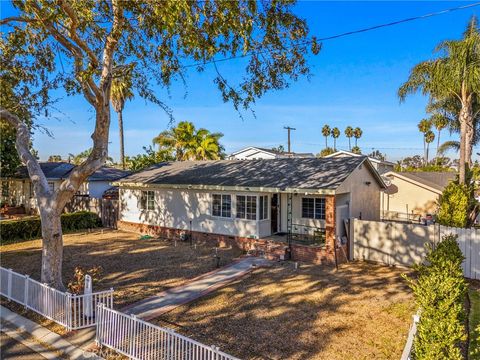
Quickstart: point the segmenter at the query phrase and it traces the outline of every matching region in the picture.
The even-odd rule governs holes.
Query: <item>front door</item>
[[[278,232],[278,223],[279,195],[277,194],[273,194],[271,200],[271,233],[274,234]]]

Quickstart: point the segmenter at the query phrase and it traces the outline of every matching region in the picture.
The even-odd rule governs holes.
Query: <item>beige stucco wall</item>
[[[394,175],[391,178],[391,184],[387,190],[382,194],[381,203],[382,212],[385,213],[391,212],[396,213],[406,213],[425,216],[424,215],[428,213],[436,213],[439,194],[425,187],[405,180]]]
[[[270,223],[270,205],[268,210],[269,215],[267,220],[236,219],[236,195],[268,195],[259,193],[226,192],[216,191],[212,192],[192,190],[149,189],[155,191],[155,210],[141,210],[140,205],[141,189],[120,188],[120,220],[129,222],[140,223],[184,230],[190,230],[190,221],[192,221],[192,230],[196,231],[246,237],[263,237],[271,234]],[[222,193],[232,195],[232,209],[230,218],[217,217],[212,215],[212,193],[218,194]],[[259,209],[257,204],[257,219]],[[270,194],[268,203],[270,204]]]
[[[360,218],[367,220],[380,220],[380,208],[381,188],[371,170],[364,164],[362,164],[353,171],[341,185],[337,188],[336,193],[337,195],[350,193],[350,217]]]

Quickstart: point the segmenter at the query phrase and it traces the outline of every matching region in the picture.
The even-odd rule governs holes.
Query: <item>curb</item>
[[[61,336],[30,320],[25,318],[21,315],[17,314],[2,306],[0,306],[0,318],[2,322],[7,322],[11,324],[21,331],[28,333],[41,343],[45,344],[71,359],[89,359],[100,360],[102,358],[93,353],[84,350],[73,345]]]

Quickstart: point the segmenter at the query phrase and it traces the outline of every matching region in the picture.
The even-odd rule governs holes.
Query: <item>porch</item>
[[[291,224],[291,232],[281,232],[262,238],[263,240],[289,245],[293,244],[297,245],[301,245],[319,247],[324,247],[326,243],[326,228],[305,225],[299,224]]]

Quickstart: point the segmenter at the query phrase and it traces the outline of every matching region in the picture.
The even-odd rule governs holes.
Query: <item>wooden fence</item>
[[[356,259],[373,261],[393,265],[411,266],[422,261],[426,253],[425,243],[437,243],[445,234],[454,234],[458,236],[458,244],[465,258],[462,265],[465,277],[473,279],[480,279],[480,229],[467,229],[447,227],[436,224],[427,226],[422,225],[383,221],[371,221],[352,219],[350,223],[351,245],[351,252],[350,256]]]
[[[102,221],[102,226],[115,229],[117,228],[117,222],[119,218],[119,200],[111,199],[105,199],[93,198],[86,196],[75,196],[65,207],[65,212],[90,211],[98,214]]]
[[[95,311],[98,304],[104,304],[108,306],[113,306],[113,289],[105,291],[78,295],[60,291],[32,279],[27,275],[23,275],[6,268],[0,267],[0,294],[9,300],[14,301],[39,314],[63,326],[68,330],[80,329],[88,327],[95,326],[97,317]]]

